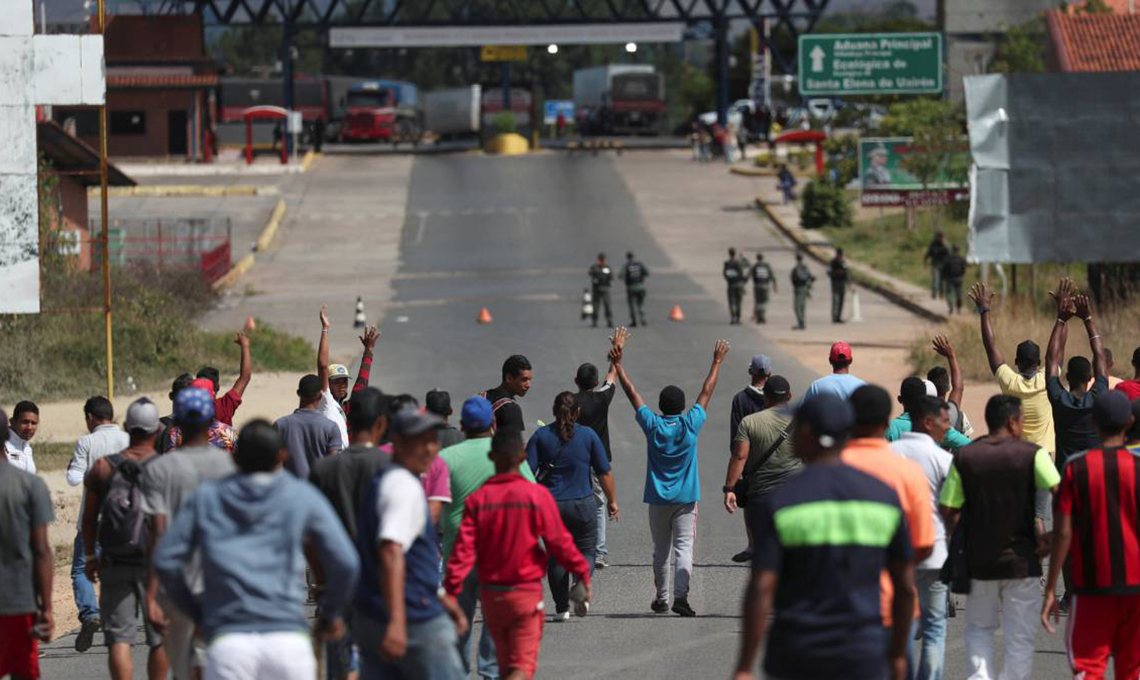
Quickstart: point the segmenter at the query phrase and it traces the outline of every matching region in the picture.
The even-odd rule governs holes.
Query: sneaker
[[[696,613],[690,606],[686,598],[676,598],[672,606],[672,611],[682,617],[695,617]]]
[[[605,556],[600,556],[595,559],[595,569],[604,569],[609,567],[608,561]]]
[[[751,549],[746,549],[732,556],[732,561],[736,563],[744,563],[748,562],[752,559],[753,553]]]
[[[552,622],[565,622],[569,620],[570,616],[569,610],[559,613],[555,613],[552,619]]]
[[[651,604],[651,610],[655,613],[664,613],[668,612],[669,608],[669,604],[667,600],[658,598],[654,600]]]
[[[573,614],[577,617],[586,617],[590,608],[590,602],[586,601],[582,601],[580,602],[575,602],[573,606]]]
[[[576,617],[585,617],[589,610],[589,603],[586,599],[586,588],[583,582],[579,581],[574,583],[569,592],[569,598],[572,604],[573,612]]]
[[[89,650],[92,645],[94,635],[101,627],[101,620],[98,618],[92,618],[82,622],[81,627],[76,639],[74,648],[78,652],[85,652]]]

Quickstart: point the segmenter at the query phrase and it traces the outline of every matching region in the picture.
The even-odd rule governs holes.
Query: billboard
[[[901,191],[914,190],[949,189],[961,188],[963,184],[950,178],[943,167],[942,172],[925,186],[920,179],[903,167],[903,159],[913,151],[912,139],[907,137],[895,138],[864,138],[859,141],[859,176],[860,187],[864,189]],[[964,144],[961,152],[966,153],[967,149]]]
[[[569,100],[546,100],[544,103],[544,124],[551,125],[556,124],[560,112],[563,116],[565,121],[569,123],[573,123],[575,119],[575,109],[574,102]]]

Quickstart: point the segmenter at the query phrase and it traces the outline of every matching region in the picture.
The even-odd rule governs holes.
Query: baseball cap
[[[176,424],[195,425],[208,424],[213,420],[215,413],[213,396],[210,392],[200,387],[193,386],[178,392],[173,403],[173,416]]]
[[[854,421],[854,413],[851,404],[835,395],[824,393],[810,398],[802,403],[795,411],[795,420],[808,425],[815,434],[821,438],[821,443],[825,446],[833,446],[836,440],[845,439]],[[829,443],[824,438],[831,439]]]
[[[343,364],[331,364],[329,367],[329,381],[340,379],[349,379],[350,375],[348,370]]]
[[[766,396],[784,397],[790,393],[790,383],[782,376],[776,375],[770,377],[766,382],[763,391]]]
[[[141,431],[146,434],[153,434],[161,428],[160,416],[158,408],[152,401],[144,397],[136,400],[128,408],[124,423],[124,429],[128,432]]]
[[[392,417],[390,427],[394,434],[402,436],[414,436],[428,431],[442,428],[445,424],[443,419],[422,409],[408,407],[401,410]]]
[[[1036,343],[1030,340],[1026,340],[1017,345],[1015,361],[1018,365],[1031,365],[1040,363],[1040,348]]]
[[[766,375],[770,374],[772,370],[772,366],[771,359],[766,355],[760,354],[752,357],[749,370],[749,374],[756,375],[761,374]]]
[[[205,390],[209,394],[211,398],[214,398],[215,394],[212,380],[208,378],[196,378],[191,383],[191,387]]]
[[[844,342],[836,342],[831,347],[829,355],[829,362],[833,364],[843,362],[851,362],[853,358],[851,348],[849,344]]]
[[[1093,419],[1099,429],[1111,432],[1119,432],[1126,428],[1132,415],[1132,407],[1126,396],[1122,393],[1114,390],[1101,395],[1095,399],[1093,407]]]
[[[463,404],[460,418],[461,424],[465,429],[476,432],[482,432],[490,428],[493,418],[493,408],[491,402],[484,397],[476,395],[468,398]]]

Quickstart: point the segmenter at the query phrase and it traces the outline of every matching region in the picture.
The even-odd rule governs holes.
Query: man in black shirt
[[[530,389],[533,376],[532,366],[527,358],[521,355],[511,355],[504,363],[502,369],[502,382],[498,387],[488,390],[482,395],[491,402],[495,418],[495,429],[504,429],[525,430],[525,424],[521,408],[515,399],[525,396]]]
[[[967,264],[965,259],[961,254],[958,246],[954,245],[945,260],[941,268],[942,276],[942,286],[950,313],[960,312],[963,298],[962,290]]]
[[[831,282],[832,302],[832,323],[843,323],[842,315],[846,292],[849,284],[850,276],[843,249],[839,247],[829,265],[828,274]]]
[[[924,255],[924,262],[930,262],[932,278],[931,287],[932,299],[943,295],[942,268],[950,252],[946,244],[944,233],[938,230]]]

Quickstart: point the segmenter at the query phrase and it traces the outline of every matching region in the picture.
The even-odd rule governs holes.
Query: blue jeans
[[[85,622],[92,619],[99,618],[99,608],[93,584],[85,575],[85,555],[82,535],[77,533],[73,546],[73,554],[71,574],[74,598],[78,611],[78,615],[81,622]]]
[[[458,647],[465,673],[465,677],[470,674],[470,642],[473,631],[474,614],[479,597],[478,578],[474,568],[464,583],[464,587],[457,601],[468,620],[469,626],[466,633],[458,638]],[[477,654],[477,666],[478,676],[483,680],[498,680],[500,675],[494,642],[485,624],[479,638]]]
[[[592,474],[592,484],[594,496],[597,503],[597,541],[595,555],[596,559],[608,556],[608,551],[606,545],[606,527],[608,511],[607,508],[607,499],[596,477]]]
[[[360,680],[462,680],[464,676],[457,648],[457,637],[454,623],[447,614],[443,613],[429,620],[415,623],[409,622],[407,626],[407,644],[405,656],[395,664],[382,660],[379,655],[379,643],[383,640],[386,623],[359,614],[354,620],[353,632],[360,649],[361,665]]]
[[[597,543],[596,505],[595,498],[592,494],[586,498],[564,501],[556,501],[563,524],[571,535],[577,548],[590,566],[591,576],[594,569],[595,552]],[[548,578],[552,597],[556,606],[556,613],[569,612],[570,575],[551,554],[548,564]]]
[[[915,661],[911,666],[911,680],[941,680],[944,659],[946,622],[949,596],[948,586],[939,580],[939,570],[929,569],[919,569],[917,573],[917,591],[921,610],[920,627],[921,632],[920,645]]]

